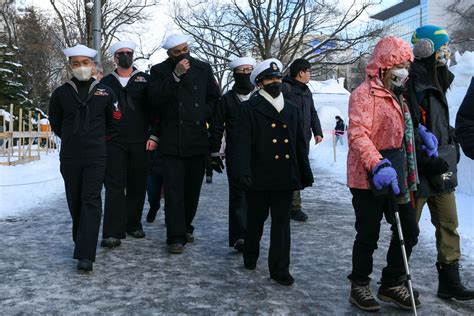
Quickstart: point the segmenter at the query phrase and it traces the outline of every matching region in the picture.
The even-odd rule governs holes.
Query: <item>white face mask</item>
[[[391,72],[392,77],[391,81],[394,86],[400,87],[404,85],[407,80],[409,74],[408,70],[404,68],[399,68],[401,69],[392,69]]]
[[[82,67],[84,66],[72,69],[73,75],[80,81],[87,81],[91,79],[92,75],[92,67]]]

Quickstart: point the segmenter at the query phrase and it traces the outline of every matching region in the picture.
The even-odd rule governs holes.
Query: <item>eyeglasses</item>
[[[116,57],[124,55],[133,56],[133,51],[121,51],[123,52],[118,52],[114,55],[118,56]]]
[[[253,71],[253,67],[248,67],[244,68],[236,68],[235,71],[237,73],[248,74],[252,72]]]

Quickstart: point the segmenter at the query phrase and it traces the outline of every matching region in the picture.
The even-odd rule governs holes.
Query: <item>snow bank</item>
[[[40,160],[21,165],[13,166],[0,166],[0,218],[17,215],[29,210],[40,211],[47,206],[49,200],[55,200],[64,194],[64,184],[59,169],[59,155],[56,151],[55,153],[43,154]]]

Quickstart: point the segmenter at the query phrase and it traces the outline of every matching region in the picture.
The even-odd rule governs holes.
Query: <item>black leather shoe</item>
[[[303,222],[307,221],[308,217],[306,213],[305,213],[300,209],[296,210],[292,210],[291,213],[291,219],[296,221]]]
[[[274,275],[271,275],[271,278],[275,280],[277,282],[282,285],[288,286],[293,284],[294,283],[294,279],[290,273],[288,272],[286,272],[286,273]]]
[[[183,253],[184,249],[184,247],[182,243],[173,243],[168,246],[168,252],[172,254],[179,254]]]
[[[186,239],[187,243],[193,243],[195,240],[195,238],[193,234],[191,233],[186,233]]]
[[[244,248],[244,239],[238,239],[234,244],[234,249],[238,251],[239,252],[243,252]]]
[[[79,259],[77,266],[77,268],[78,270],[88,272],[93,270],[93,263],[91,260],[85,259]]]
[[[257,260],[253,259],[246,258],[244,255],[244,267],[249,270],[255,270],[256,268],[256,266]]]
[[[128,234],[135,238],[144,238],[146,236],[143,230],[141,229],[139,229],[139,230],[131,232],[128,232]]]
[[[113,248],[117,247],[121,245],[121,240],[116,238],[108,237],[110,238],[103,239],[101,242],[101,247]]]

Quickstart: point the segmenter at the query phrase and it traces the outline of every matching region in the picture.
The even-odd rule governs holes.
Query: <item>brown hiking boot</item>
[[[379,299],[385,302],[391,302],[395,304],[401,308],[405,310],[413,310],[411,298],[409,290],[404,284],[400,284],[402,285],[392,287],[388,287],[383,285],[380,286],[377,296]],[[421,302],[415,297],[415,302],[416,308],[421,307]]]
[[[351,295],[349,301],[360,309],[364,311],[373,312],[379,311],[381,307],[374,297],[370,290],[369,283],[358,283],[352,282],[351,289]]]

